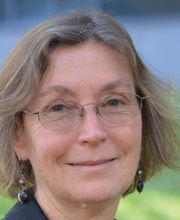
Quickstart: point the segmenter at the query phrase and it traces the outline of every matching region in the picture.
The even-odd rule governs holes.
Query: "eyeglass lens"
[[[72,101],[64,101],[60,100],[42,108],[39,114],[39,119],[41,123],[45,128],[56,131],[67,132],[77,128],[83,118],[84,111],[85,105],[84,106],[81,105]],[[99,118],[102,118],[102,120],[110,123],[118,125],[119,124],[123,124],[131,120],[140,112],[139,104],[137,100],[138,96],[131,94],[127,93],[118,94],[109,96],[98,101],[96,105],[94,103],[95,108],[95,112],[99,114]],[[92,104],[85,104],[90,105]]]

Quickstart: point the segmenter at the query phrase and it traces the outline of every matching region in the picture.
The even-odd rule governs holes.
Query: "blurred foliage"
[[[117,220],[175,220],[180,220],[180,171],[172,171],[168,169],[165,169],[162,174],[158,176],[153,178],[147,183],[146,182],[144,190],[140,195],[136,192],[133,194],[121,200],[117,213]]]

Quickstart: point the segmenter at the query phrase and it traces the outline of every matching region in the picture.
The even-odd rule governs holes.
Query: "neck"
[[[75,219],[82,220],[86,219],[91,220],[113,220],[119,202],[119,198],[115,198],[107,201],[96,202],[90,203],[81,203],[70,201],[53,199],[47,195],[39,194],[41,193],[36,192],[35,196],[40,206],[49,220],[70,220]]]

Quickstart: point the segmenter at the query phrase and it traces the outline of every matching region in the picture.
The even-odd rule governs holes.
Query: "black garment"
[[[26,203],[22,204],[19,202],[9,211],[3,220],[48,220],[48,219],[45,215],[35,199],[31,193],[28,193],[29,197],[29,201]]]
[[[22,204],[19,202],[9,211],[5,217],[6,218],[0,219],[3,220],[48,220],[48,219],[38,204],[36,200],[30,190],[28,193],[29,201],[23,204]],[[116,220],[115,218],[114,220]]]

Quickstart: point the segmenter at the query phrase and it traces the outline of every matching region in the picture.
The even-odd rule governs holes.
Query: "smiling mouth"
[[[105,160],[89,161],[86,161],[78,163],[70,163],[69,165],[75,168],[85,170],[91,170],[105,168],[111,166],[115,160],[115,158],[111,159]]]

